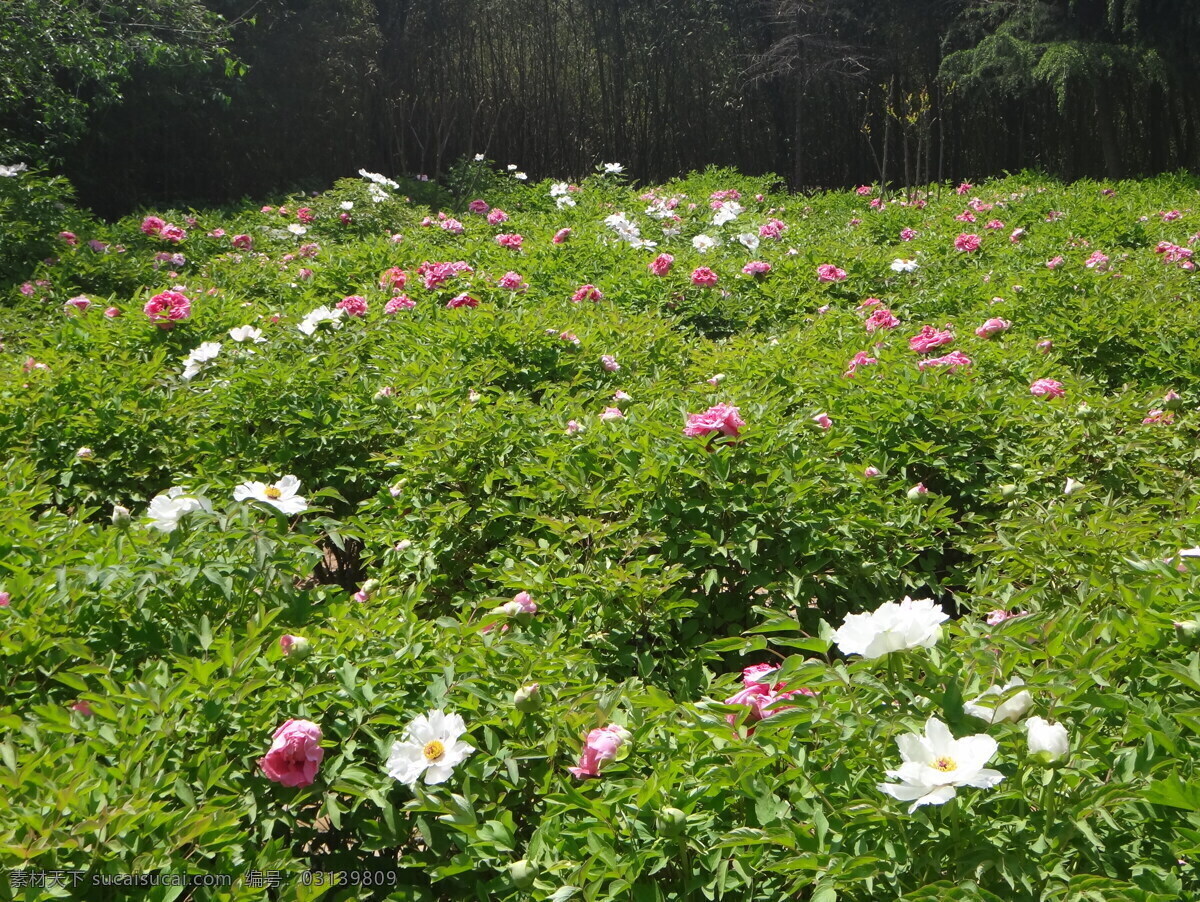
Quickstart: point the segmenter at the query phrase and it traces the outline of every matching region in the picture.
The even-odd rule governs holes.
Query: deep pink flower
[[[442,229],[452,234],[458,235],[463,233],[465,229],[462,223],[456,219],[452,218],[446,218],[439,223]],[[348,217],[348,214],[341,214],[345,217]]]
[[[718,276],[710,267],[697,267],[691,275],[691,280],[694,285],[705,287],[710,287],[716,285],[718,281]]]
[[[422,277],[425,289],[433,290],[438,288],[450,279],[461,274],[469,274],[473,272],[472,268],[463,261],[434,263],[424,262],[417,268],[417,274]]]
[[[589,283],[580,286],[574,293],[571,298],[572,301],[577,303],[586,300],[590,300],[594,302],[603,300],[604,296],[602,292],[594,285]]]
[[[61,231],[58,236],[61,239],[70,246],[77,246],[78,242],[77,236],[73,233],[69,231]]]
[[[1173,423],[1174,417],[1174,413],[1160,409],[1152,409],[1143,420],[1141,425],[1149,425],[1153,424],[1168,425]]]
[[[970,183],[965,181],[956,188],[956,194],[960,195],[964,195],[970,192],[974,186]]]
[[[763,261],[750,261],[741,269],[744,274],[757,277],[765,275],[771,271],[770,264]]]
[[[388,315],[393,315],[402,310],[411,309],[416,306],[416,302],[406,295],[400,294],[389,299],[384,308],[384,313]]]
[[[520,249],[523,242],[523,235],[515,234],[501,234],[496,236],[495,240],[500,246],[516,250]]]
[[[608,727],[594,729],[589,732],[577,766],[568,769],[571,774],[580,779],[591,778],[598,778],[605,763],[614,759],[617,753],[629,736],[629,732],[611,723]]]
[[[983,338],[989,338],[993,335],[1008,330],[1012,324],[1008,321],[1001,318],[990,318],[981,326],[974,331],[976,335]]]
[[[703,413],[689,414],[683,434],[688,437],[709,436],[715,433],[735,438],[745,423],[740,417],[738,408],[723,403],[712,407]]]
[[[972,365],[972,360],[962,352],[957,350],[941,357],[924,359],[918,362],[918,369],[922,371],[930,367],[944,367],[952,371],[960,367],[968,367]]]
[[[468,205],[468,211],[474,214],[483,215],[489,213],[489,206],[483,199],[478,199],[471,201]]]
[[[456,296],[448,301],[445,306],[449,309],[453,309],[463,307],[476,307],[479,303],[479,301],[465,292]]]
[[[816,414],[812,417],[812,421],[818,425],[824,430],[827,431],[831,429],[833,424],[831,418],[826,413],[822,412]]]
[[[147,216],[141,224],[140,229],[143,233],[149,236],[156,236],[160,234],[166,224],[161,218],[154,216]]]
[[[1108,269],[1109,257],[1100,251],[1095,251],[1089,257],[1085,264],[1087,268],[1103,272]]]
[[[85,296],[81,295],[70,299],[66,301],[64,306],[69,309],[73,309],[81,313],[86,312],[92,304],[91,300]]]
[[[101,253],[106,251],[108,247],[108,243],[95,239],[90,239],[87,243],[94,252]]]
[[[104,315],[108,318],[112,319],[120,317],[122,315],[122,311],[118,308],[114,306],[110,306],[104,311]]]
[[[1004,228],[1006,224],[1002,221],[997,219],[993,219],[986,223],[985,229],[994,230],[999,230]]]
[[[875,466],[869,466],[864,469],[864,478],[874,478],[880,476],[880,472]]]
[[[783,221],[773,218],[759,228],[759,237],[780,240],[788,227]]]
[[[832,264],[822,264],[817,267],[818,282],[839,282],[847,279],[847,272]]]
[[[866,319],[864,324],[867,331],[870,335],[880,329],[884,329],[888,330],[896,328],[901,324],[900,320],[886,307],[881,307],[877,309]]]
[[[918,234],[913,228],[905,228],[901,230],[899,237],[901,240],[906,241],[914,240]]]
[[[957,236],[954,243],[955,248],[961,252],[973,252],[979,249],[981,245],[981,238],[977,235],[964,233]]]
[[[871,357],[864,351],[860,351],[849,361],[847,370],[843,374],[843,378],[854,378],[856,371],[859,367],[870,365],[877,363],[877,358]]]
[[[361,296],[353,295],[346,297],[335,305],[338,309],[344,310],[348,316],[361,317],[366,315],[368,308],[368,304],[365,298]]]
[[[670,253],[660,253],[648,266],[649,272],[657,276],[665,276],[670,272],[675,258]]]
[[[1061,382],[1052,379],[1044,378],[1035,381],[1030,387],[1030,391],[1034,396],[1055,398],[1065,396],[1065,390]]]
[[[180,292],[172,290],[163,292],[152,297],[144,307],[144,311],[150,320],[161,327],[168,327],[175,322],[189,319],[191,311],[191,301],[187,296]]]
[[[563,228],[558,230],[551,241],[556,244],[562,244],[566,242],[572,233],[571,228]]]
[[[1062,218],[1065,214],[1059,211],[1052,210],[1048,214],[1045,221],[1048,222],[1053,222],[1057,221]]]
[[[1048,354],[1053,348],[1053,342],[1047,338],[1037,343],[1037,349],[1044,354]]]
[[[909,339],[910,349],[918,353],[927,353],[939,347],[952,343],[955,337],[949,330],[939,330],[926,324],[918,334]]]
[[[84,716],[89,717],[94,716],[94,713],[89,704],[86,700],[78,700],[70,706],[72,710]]]
[[[859,196],[865,196],[870,195],[873,191],[872,186],[868,185],[863,185],[856,188],[856,191]]]
[[[0,591],[0,608],[6,608],[10,606],[11,602],[11,594],[5,591]]]
[[[248,234],[241,234],[234,236],[231,240],[231,246],[236,249],[244,250],[248,250],[252,249],[253,243],[252,237]]]
[[[268,753],[257,762],[267,778],[289,787],[307,786],[313,783],[319,766],[324,756],[324,750],[320,748],[321,728],[311,721],[291,719],[287,721],[276,730],[273,737],[274,741]]]
[[[968,210],[955,216],[956,221],[960,221],[974,223],[976,219],[975,215]]]
[[[183,228],[173,224],[166,224],[159,233],[159,236],[164,239],[173,243],[178,243],[185,239],[187,234]]]
[[[313,222],[315,218],[315,215],[311,209],[307,207],[301,207],[296,212],[296,217],[298,221],[304,224],[309,224]]]
[[[581,341],[574,333],[567,331],[562,331],[558,337],[562,340],[571,343],[578,347],[581,343]],[[550,330],[552,334],[554,330]]]
[[[487,220],[490,225],[497,225],[507,221],[509,218],[508,214],[500,208],[493,208],[487,215]]]
[[[766,664],[761,664],[743,669],[743,689],[724,701],[725,705],[740,705],[748,708],[744,723],[748,726],[795,706],[778,706],[778,702],[785,701],[798,695],[816,696],[812,690],[805,688],[787,691],[784,683],[770,681],[768,677],[779,668]],[[738,714],[728,714],[725,718],[731,727],[736,725]],[[752,733],[754,728],[750,728],[747,733]]]

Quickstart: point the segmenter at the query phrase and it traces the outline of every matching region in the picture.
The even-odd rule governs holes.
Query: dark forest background
[[[713,164],[735,166],[749,173],[777,172],[795,189],[881,182],[897,186],[1035,168],[1063,177],[1128,177],[1200,165],[1200,2],[1191,0],[390,0],[5,0],[0,22],[0,161],[48,164],[72,177],[84,202],[109,216],[148,203],[213,203],[295,189],[318,189],[363,167],[388,174],[443,175],[459,158],[478,153],[539,178],[581,176],[601,161],[621,161],[633,177],[652,181]]]

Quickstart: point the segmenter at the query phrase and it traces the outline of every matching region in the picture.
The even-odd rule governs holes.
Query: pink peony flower
[[[860,196],[866,196],[870,195],[873,191],[872,186],[868,185],[863,185],[856,188],[856,193]]]
[[[825,412],[819,412],[812,417],[812,421],[818,425],[824,430],[827,431],[831,429],[833,424],[831,419]]]
[[[627,741],[630,735],[628,731],[611,723],[608,727],[593,729],[588,734],[577,766],[568,769],[571,774],[580,779],[598,778],[605,763],[614,759],[621,746]]]
[[[675,258],[670,253],[660,253],[648,266],[649,272],[657,276],[665,276],[670,272]]]
[[[562,244],[567,241],[572,233],[572,229],[568,228],[563,228],[558,230],[553,237],[552,242],[556,244]]]
[[[942,357],[925,359],[918,362],[918,369],[923,372],[926,368],[935,367],[944,367],[952,371],[960,367],[968,367],[972,365],[972,360],[962,352],[956,350]]]
[[[529,615],[536,614],[538,610],[537,604],[533,600],[531,595],[526,591],[521,591],[515,595],[513,599],[502,606],[502,610],[509,616],[517,616],[522,614]]]
[[[500,208],[493,208],[487,215],[487,220],[490,225],[497,225],[507,221],[509,218],[508,214]]]
[[[489,206],[483,199],[478,199],[471,201],[468,205],[468,211],[474,214],[485,215],[489,212]]]
[[[864,324],[867,331],[870,335],[880,329],[890,330],[898,327],[902,322],[887,308],[881,307],[873,312],[866,320]]]
[[[379,287],[383,290],[388,290],[401,291],[405,288],[407,280],[407,276],[406,272],[398,267],[391,267],[383,272],[380,276],[379,281]]]
[[[515,250],[519,250],[523,242],[523,235],[515,234],[501,234],[496,236],[495,240],[500,246]]]
[[[1045,265],[1048,269],[1054,270],[1065,262],[1064,257],[1059,255],[1046,262]]]
[[[1008,619],[1018,616],[1016,613],[1010,613],[1003,609],[997,609],[992,611],[987,615],[986,620],[987,625],[992,626],[996,626]]]
[[[581,345],[581,340],[573,333],[569,331],[562,331],[558,337],[562,340],[573,344],[577,347]]]
[[[62,240],[71,247],[77,246],[78,242],[77,236],[73,233],[69,231],[61,231],[58,236]]]
[[[1173,423],[1174,419],[1174,413],[1160,409],[1152,409],[1149,413],[1142,421],[1142,425],[1169,425]]]
[[[504,290],[519,291],[526,289],[528,286],[522,279],[521,275],[513,271],[509,271],[497,281],[497,285]]]
[[[412,298],[405,294],[398,294],[384,305],[383,312],[390,316],[400,312],[404,309],[412,309],[416,306],[416,302]]]
[[[697,267],[691,275],[691,280],[694,285],[705,287],[710,287],[716,285],[718,281],[718,277],[716,273],[708,267]]]
[[[864,469],[864,477],[869,479],[877,477],[880,475],[880,470],[873,466],[869,466]]]
[[[877,363],[877,358],[871,357],[864,351],[860,351],[851,359],[846,370],[843,374],[843,378],[853,378],[858,368],[864,366],[871,365]]]
[[[606,371],[613,372],[619,371],[622,368],[613,355],[606,354],[601,356],[601,362],[603,367]]]
[[[747,275],[756,276],[764,276],[772,270],[770,264],[762,261],[751,261],[742,268],[742,272]]]
[[[166,224],[161,218],[154,216],[147,216],[143,221],[140,227],[141,231],[148,236],[155,236],[159,235]]]
[[[976,219],[975,215],[969,211],[965,211],[955,216],[956,221],[960,221],[974,223]]]
[[[107,307],[104,312],[105,317],[112,319],[120,317],[122,315],[122,311],[118,308],[114,306]]]
[[[320,246],[316,243],[307,243],[300,246],[297,251],[298,255],[305,258],[315,257],[320,251]]]
[[[315,215],[311,209],[307,207],[301,207],[296,212],[296,217],[298,221],[304,224],[309,224],[313,222],[315,218]]]
[[[613,407],[606,407],[599,417],[601,420],[606,422],[624,418],[624,414],[619,408]]]
[[[185,230],[178,226],[173,224],[166,224],[159,233],[160,237],[173,243],[178,243],[185,239],[187,234]]]
[[[1108,256],[1099,251],[1095,251],[1089,257],[1085,264],[1087,268],[1103,272],[1108,269],[1109,260]]]
[[[999,230],[1004,228],[1006,224],[1002,221],[997,219],[992,219],[986,223],[985,228],[992,230]]]
[[[961,195],[965,195],[969,193],[974,186],[970,183],[965,181],[956,188],[956,194]]]
[[[574,435],[583,429],[583,426],[576,420],[573,419],[568,421],[567,426],[565,431],[567,435]]]
[[[832,264],[822,264],[817,267],[818,282],[839,282],[847,279],[847,273],[843,270]]]
[[[594,302],[603,300],[604,296],[602,292],[595,286],[589,283],[580,286],[574,293],[571,298],[572,301],[577,303],[586,300],[590,300]]]
[[[94,713],[89,704],[86,700],[78,700],[70,706],[72,710],[84,716],[89,717],[94,716]]]
[[[1048,378],[1044,378],[1035,381],[1030,387],[1030,393],[1037,397],[1049,397],[1051,398],[1062,397],[1066,394],[1062,383]]]
[[[786,684],[766,679],[779,668],[772,665],[760,664],[743,669],[743,689],[726,699],[724,704],[745,706],[749,709],[745,716],[744,723],[748,726],[794,706],[778,706],[778,702],[785,701],[798,695],[815,696],[814,692],[808,688],[786,691]],[[736,726],[738,715],[729,714],[726,719],[730,726]],[[748,733],[753,733],[753,728],[749,728]]]
[[[990,318],[981,326],[974,331],[976,335],[983,338],[989,338],[993,335],[1008,330],[1012,324],[1008,321],[1001,318]]]
[[[905,228],[901,230],[899,237],[903,241],[912,241],[917,237],[918,233],[912,228]]]
[[[1048,222],[1055,222],[1062,218],[1065,214],[1059,211],[1052,210],[1048,214],[1045,221]]]
[[[457,235],[463,234],[465,230],[463,224],[456,219],[447,217],[438,224],[445,231]],[[349,220],[348,214],[342,214],[344,222]]]
[[[171,290],[163,292],[152,297],[144,307],[144,311],[150,320],[161,327],[168,328],[176,322],[186,320],[190,317],[191,309],[191,301],[187,296],[178,291]]]
[[[338,309],[344,310],[348,316],[363,317],[367,312],[368,308],[368,304],[365,298],[361,296],[351,295],[346,297],[335,305]]]
[[[319,766],[324,756],[324,750],[320,748],[321,728],[311,721],[291,719],[280,726],[274,734],[274,741],[267,754],[257,762],[267,778],[289,787],[307,786],[313,783]]]
[[[73,309],[81,313],[86,312],[92,304],[91,300],[85,296],[81,295],[70,299],[65,302],[64,307],[69,310]]]
[[[759,227],[759,238],[769,238],[777,240],[781,240],[783,233],[787,230],[787,226],[783,221],[776,219],[771,219],[765,224]]]
[[[0,608],[8,608],[11,604],[11,594],[5,591],[0,591]]]
[[[449,300],[445,305],[447,309],[454,309],[462,307],[469,307],[473,308],[479,305],[478,300],[464,292]]]
[[[977,235],[964,233],[957,236],[954,243],[955,248],[961,252],[973,252],[979,249],[981,245],[981,238]]]
[[[253,243],[252,237],[248,234],[240,234],[232,237],[231,242],[231,246],[236,249],[244,250],[248,250],[252,249]]]
[[[1021,241],[1025,234],[1025,229],[1021,228],[1015,228],[1010,234],[1009,238],[1010,242],[1015,244]]]
[[[710,407],[705,413],[689,414],[683,434],[689,437],[706,437],[716,433],[735,438],[745,423],[740,417],[738,408],[723,403]]]
[[[105,252],[108,247],[108,243],[95,239],[90,239],[87,243],[94,252],[101,253]]]
[[[939,330],[926,324],[917,335],[909,339],[910,349],[918,353],[927,353],[939,347],[952,343],[955,337],[949,330]]]

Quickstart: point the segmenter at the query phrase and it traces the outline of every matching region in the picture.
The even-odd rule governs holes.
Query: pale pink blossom
[[[584,428],[577,420],[572,419],[568,421],[567,426],[565,431],[567,435],[574,435]]]
[[[968,210],[953,217],[958,221],[973,223],[977,220],[974,214]]]
[[[407,280],[407,275],[405,271],[398,267],[391,267],[383,272],[380,276],[379,281],[379,289],[386,290],[401,291],[405,288]]]
[[[1000,230],[1005,227],[1005,223],[998,219],[992,219],[986,223],[985,228],[989,230]]]
[[[606,407],[599,417],[601,420],[606,422],[624,418],[624,414],[618,407]]]
[[[122,315],[122,311],[118,308],[114,306],[107,307],[104,312],[105,317],[112,319],[118,318]]]
[[[603,367],[606,371],[613,372],[619,371],[621,368],[615,357],[609,354],[601,355],[601,362]]]
[[[307,786],[313,783],[319,766],[324,756],[324,751],[319,745],[322,736],[320,727],[311,721],[291,719],[285,722],[275,731],[273,744],[265,756],[257,762],[268,779],[289,787]]]
[[[497,281],[497,286],[503,289],[514,291],[521,291],[529,287],[518,272],[509,271]]]
[[[1109,257],[1100,251],[1094,251],[1085,262],[1085,266],[1090,269],[1095,269],[1098,271],[1103,272],[1108,269]]]
[[[923,371],[927,368],[934,367],[943,367],[952,371],[960,367],[968,367],[972,365],[972,360],[962,352],[957,350],[944,356],[936,358],[928,358],[918,362],[918,369]]]
[[[572,234],[572,229],[568,228],[563,228],[558,230],[553,237],[552,242],[556,244],[562,244],[566,242]]]
[[[703,413],[689,414],[683,435],[690,437],[709,436],[715,433],[735,438],[745,423],[740,417],[738,408],[723,403],[711,407]]]
[[[493,208],[487,215],[487,220],[490,225],[497,225],[507,221],[509,218],[508,214],[500,208]]]
[[[614,724],[605,727],[591,730],[587,736],[577,767],[567,768],[571,774],[580,779],[600,777],[602,768],[610,761],[614,759],[618,751],[630,737],[629,731]]]
[[[759,227],[759,237],[780,240],[788,227],[783,221],[776,219],[771,219],[765,224]]]
[[[1053,270],[1062,265],[1065,261],[1063,256],[1059,255],[1054,257],[1050,260],[1046,261],[1045,266],[1049,269]]]
[[[869,479],[878,477],[881,471],[873,466],[869,466],[864,469],[864,477]]]
[[[1008,321],[1001,318],[990,318],[981,326],[974,331],[976,335],[983,338],[989,338],[998,333],[1008,330],[1012,324]]]
[[[1010,234],[1009,238],[1010,242],[1015,244],[1021,241],[1025,234],[1025,229],[1021,228],[1015,228]]]
[[[961,195],[965,195],[969,193],[974,186],[970,183],[965,181],[956,188],[956,194]]]
[[[440,226],[443,230],[456,235],[462,234],[465,230],[463,224],[456,219],[449,217],[439,223]],[[343,222],[349,222],[349,214],[342,213]]]
[[[65,302],[64,307],[69,310],[74,310],[80,313],[85,313],[92,305],[91,300],[85,296],[82,295],[71,298]]]
[[[830,430],[833,424],[831,419],[826,412],[820,412],[812,416],[812,421],[826,431]]]
[[[770,264],[763,261],[750,261],[742,269],[743,274],[754,276],[763,276],[770,272],[771,268]]]
[[[1047,397],[1052,398],[1063,397],[1065,393],[1063,384],[1055,380],[1047,378],[1035,380],[1030,387],[1030,393],[1037,397]]]
[[[1160,409],[1152,409],[1143,420],[1141,425],[1169,425],[1173,423],[1174,419],[1174,413]]]
[[[871,357],[864,351],[860,351],[849,361],[847,369],[843,374],[843,378],[853,378],[858,368],[864,366],[872,365],[877,363],[877,358]]]

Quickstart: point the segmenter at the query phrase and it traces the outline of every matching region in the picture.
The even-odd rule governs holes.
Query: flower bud
[[[1042,763],[1048,764],[1065,757],[1069,754],[1069,738],[1066,728],[1061,724],[1052,724],[1039,716],[1034,716],[1025,721],[1029,754]]]
[[[131,513],[129,509],[121,505],[114,504],[111,516],[111,520],[114,526],[121,529],[127,528],[131,522]]]
[[[381,585],[379,580],[373,578],[367,580],[362,586],[362,591],[369,596],[377,592]]]
[[[1084,484],[1072,478],[1068,478],[1064,488],[1064,495],[1071,495],[1083,488]]]
[[[1200,620],[1195,619],[1182,622],[1175,620],[1174,625],[1177,638],[1182,645],[1188,648],[1195,648],[1200,647]]]
[[[927,495],[928,490],[922,483],[918,483],[907,491],[907,498],[911,501],[920,501]]]
[[[513,701],[516,708],[521,711],[527,713],[537,710],[540,706],[541,702],[540,685],[537,683],[532,683],[518,689],[514,694]]]
[[[1162,407],[1167,410],[1178,410],[1182,405],[1182,397],[1173,390],[1169,390],[1164,396],[1161,402]]]
[[[686,830],[686,813],[679,809],[672,806],[661,809],[656,819],[656,824],[659,834],[667,838],[677,838]]]
[[[525,890],[533,888],[536,879],[539,873],[539,868],[535,863],[522,859],[508,866],[509,874],[515,886],[519,889]]]
[[[88,447],[80,447],[76,452],[76,459],[83,461],[88,461],[94,459],[95,455],[94,451]]]
[[[1018,487],[1014,484],[1004,484],[999,487],[1001,497],[1007,499],[1012,497],[1018,492]]]
[[[311,653],[311,646],[309,640],[303,637],[285,634],[280,639],[280,647],[284,655],[289,658],[297,661],[301,661],[307,658]]]

